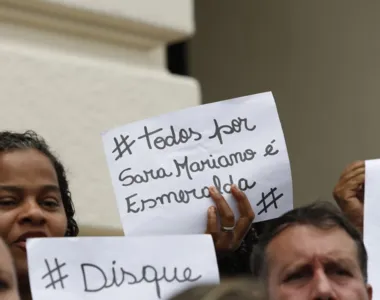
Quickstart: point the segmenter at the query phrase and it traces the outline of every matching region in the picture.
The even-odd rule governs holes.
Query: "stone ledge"
[[[78,36],[85,36],[111,43],[124,44],[147,49],[186,38],[193,33],[192,0],[170,0],[160,1],[161,7],[157,14],[151,13],[160,6],[154,0],[155,5],[148,5],[149,0],[129,1],[116,0],[84,1],[80,2],[69,0],[1,0],[0,5],[0,17],[2,21],[14,23],[67,33]],[[167,6],[179,7],[179,2],[185,4],[183,9],[175,12],[176,18],[165,19],[171,13],[163,14]],[[143,10],[144,5],[151,10]],[[137,7],[133,10],[132,2]]]
[[[193,0],[161,0],[157,1],[147,0],[77,0],[39,0],[39,1],[59,4],[65,6],[95,12],[93,13],[108,15],[119,18],[131,20],[141,23],[145,23],[150,24],[155,27],[159,27],[178,30],[187,35],[194,33],[193,4]]]

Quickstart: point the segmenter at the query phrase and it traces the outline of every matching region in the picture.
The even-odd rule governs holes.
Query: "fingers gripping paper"
[[[246,193],[256,214],[255,221],[261,221],[277,217],[292,208],[293,202],[290,166],[284,137],[274,99],[270,92],[196,107],[126,125],[109,131],[103,134],[103,143],[125,234],[158,234],[199,233],[204,232],[207,218],[207,208],[213,204],[207,187],[214,185],[226,199],[236,215],[239,216],[237,206],[230,193],[231,184],[235,184]]]
[[[139,237],[76,238],[52,238],[32,239],[27,241],[28,263],[33,299],[45,300],[67,300],[86,299],[91,300],[110,299],[114,300],[129,299],[149,300],[162,299],[167,299],[172,295],[193,285],[212,284],[219,283],[218,270],[214,247],[211,237],[206,235],[195,235],[173,236]]]

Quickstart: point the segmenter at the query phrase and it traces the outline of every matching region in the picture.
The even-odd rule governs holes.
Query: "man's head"
[[[265,281],[270,299],[276,300],[295,299],[305,300],[322,299],[366,300],[372,298],[372,289],[367,283],[367,253],[360,234],[331,203],[316,203],[311,205],[295,209],[272,221],[267,229],[260,238],[258,245],[253,254],[253,273]]]

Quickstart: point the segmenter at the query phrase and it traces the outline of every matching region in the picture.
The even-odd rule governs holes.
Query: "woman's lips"
[[[20,249],[24,252],[26,252],[27,249],[26,248],[27,240],[31,238],[38,238],[47,237],[46,233],[41,231],[31,231],[27,232],[23,233],[25,234],[20,235],[18,239],[13,243],[16,247]]]
[[[14,244],[14,245],[19,248],[23,251],[26,252],[26,241],[20,241]]]

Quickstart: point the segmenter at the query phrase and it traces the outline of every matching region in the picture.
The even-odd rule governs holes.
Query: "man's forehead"
[[[292,261],[302,258],[311,258],[318,255],[327,259],[342,260],[357,260],[357,248],[352,238],[342,229],[337,226],[327,229],[322,229],[312,225],[295,224],[287,227],[277,234],[268,245],[266,250],[268,261],[276,261],[281,260],[285,263],[286,260]]]

